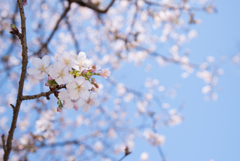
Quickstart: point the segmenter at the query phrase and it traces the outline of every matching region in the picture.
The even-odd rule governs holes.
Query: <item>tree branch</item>
[[[1,136],[2,140],[2,146],[5,153],[6,151],[5,138],[3,137],[5,137],[4,134]]]
[[[107,12],[109,9],[113,4],[115,0],[112,0],[110,4],[104,9],[102,10],[103,9],[99,9],[99,7],[90,1],[89,0],[86,2],[81,1],[83,0],[69,0],[69,4],[70,3],[74,2],[80,4],[82,6],[87,7],[94,10],[95,11],[99,13],[107,13]]]
[[[20,106],[22,102],[21,98],[22,96],[24,84],[25,77],[27,64],[28,63],[27,46],[26,33],[26,29],[25,20],[26,20],[23,7],[22,0],[17,0],[19,9],[20,10],[21,24],[21,37],[19,37],[21,41],[22,49],[22,69],[20,78],[19,82],[18,93],[15,107],[13,112],[13,116],[10,130],[9,130],[6,147],[6,151],[4,153],[4,157],[3,155],[4,161],[7,161],[9,157],[12,147],[12,142],[14,131],[16,127],[17,120],[20,107]]]
[[[52,38],[54,34],[57,30],[59,26],[60,23],[67,14],[70,9],[70,3],[69,6],[66,8],[65,9],[61,16],[58,20],[55,26],[50,35],[46,41],[46,42],[42,44],[38,51],[33,54],[35,55],[39,55],[43,49],[47,47],[48,44]]]
[[[32,95],[22,96],[21,99],[23,100],[27,100],[36,99],[42,97],[47,97],[45,98],[50,99],[49,96],[53,93],[60,89],[65,88],[66,88],[66,85],[62,86],[64,87],[60,87],[55,89],[51,91],[45,92],[39,93],[41,94]]]

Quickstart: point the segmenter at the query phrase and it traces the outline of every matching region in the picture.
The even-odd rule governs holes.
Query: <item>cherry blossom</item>
[[[106,69],[102,69],[100,73],[100,74],[103,78],[107,79],[108,75],[109,77],[111,73],[108,68]]]
[[[80,105],[81,107],[84,103],[85,102],[81,99],[76,100],[72,100],[70,99],[68,91],[64,90],[66,91],[60,91],[59,95],[59,99],[63,101],[64,102],[63,104],[65,108],[69,110],[73,108],[75,108],[76,112],[78,109]]]
[[[81,72],[83,69],[91,67],[93,65],[93,61],[89,59],[86,58],[86,54],[83,52],[79,52],[79,56],[78,54],[77,59],[73,58],[71,58],[72,64],[72,68],[76,70]]]
[[[92,87],[91,83],[88,81],[86,81],[84,77],[81,76],[76,78],[72,82],[67,84],[67,88],[69,92],[71,100],[72,99],[78,99],[80,97],[83,99],[88,99],[88,98],[90,94],[91,93],[87,90],[90,90]]]
[[[97,99],[97,95],[98,97],[97,93],[91,93],[88,99],[85,99],[84,102],[82,109],[83,112],[89,112],[92,105],[93,106],[97,107],[99,105],[99,101]]]
[[[46,77],[44,76],[46,76],[48,72],[48,68],[50,63],[50,59],[49,56],[45,55],[42,59],[37,58],[33,58],[32,61],[32,63],[35,68],[30,68],[27,70],[28,74],[32,75],[38,79],[42,79]]]
[[[63,63],[55,62],[53,67],[50,68],[49,71],[50,76],[60,85],[61,84],[67,83],[73,81],[74,77],[71,75],[69,73],[68,69],[64,67],[65,66],[61,64]]]

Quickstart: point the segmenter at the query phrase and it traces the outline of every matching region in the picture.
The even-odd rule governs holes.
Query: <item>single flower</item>
[[[85,112],[89,112],[91,108],[91,106],[93,106],[97,107],[99,105],[99,101],[97,99],[97,95],[98,97],[97,93],[91,93],[88,98],[88,99],[83,100],[84,102],[84,103],[82,107],[82,111]]]
[[[60,62],[55,62],[53,68],[52,66],[49,70],[49,74],[53,80],[54,78],[55,80],[58,84],[59,85],[63,84],[68,83],[74,80],[74,79],[73,75],[70,75],[67,67],[66,69],[65,66]]]
[[[78,56],[77,55],[77,59],[73,58],[71,58],[72,64],[72,68],[76,70],[81,72],[81,71],[90,67],[93,65],[93,61],[89,59],[86,58],[86,54],[84,52],[80,52]]]
[[[76,78],[75,77],[74,81],[71,82],[66,85],[68,92],[69,90],[70,98],[75,100],[79,98],[80,96],[83,99],[87,99],[89,97],[90,93],[88,90],[90,90],[92,88],[92,84],[89,81],[85,80],[85,78],[81,76],[80,76]]]
[[[37,58],[34,58],[32,59],[32,63],[35,68],[29,68],[27,71],[28,74],[32,75],[38,79],[42,79],[45,78],[45,77],[48,73],[48,68],[50,63],[50,59],[48,55],[46,55],[41,59]]]
[[[106,69],[102,69],[100,73],[101,76],[105,79],[107,79],[108,75],[109,77],[111,73],[108,68]]]

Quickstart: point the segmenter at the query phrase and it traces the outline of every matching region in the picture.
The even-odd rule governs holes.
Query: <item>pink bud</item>
[[[78,111],[79,107],[75,105],[74,104],[74,108],[77,112]]]
[[[85,68],[82,72],[82,74],[86,74],[87,72],[87,70]]]
[[[89,75],[86,77],[91,78],[91,76]]]
[[[94,92],[96,90],[93,88],[90,90]]]
[[[89,71],[93,72],[93,73],[97,70],[95,69],[90,69]]]
[[[52,80],[51,76],[48,76],[48,80]]]
[[[95,83],[96,84],[94,84],[96,88],[99,88],[99,85]]]
[[[49,83],[45,83],[45,86],[49,86]]]
[[[58,112],[62,112],[62,109],[58,107],[57,110]]]
[[[95,69],[96,69],[96,65],[93,65],[92,68]]]

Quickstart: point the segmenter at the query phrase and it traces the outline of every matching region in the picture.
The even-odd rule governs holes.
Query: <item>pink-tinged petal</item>
[[[85,90],[88,90],[92,88],[94,86],[88,81],[84,81],[84,83],[82,85]],[[85,78],[84,77],[84,79],[85,79]]]
[[[84,90],[80,92],[80,97],[83,99],[88,99],[90,95],[90,92],[88,90]]]
[[[63,56],[62,55],[58,55],[56,59],[61,62],[63,61]]]
[[[42,60],[38,58],[33,58],[32,61],[33,66],[38,69],[42,64]]]
[[[77,112],[78,111],[79,107],[75,105],[74,104],[74,108]]]
[[[47,73],[50,74],[48,73],[52,70],[54,70],[54,66],[52,65],[50,65],[46,70]]]
[[[96,99],[92,100],[93,102],[93,104],[92,105],[96,107],[100,106],[99,105],[99,101]]]
[[[72,90],[68,93],[70,93],[70,98],[74,100],[78,99],[79,97],[79,92],[76,90]]]
[[[63,78],[59,77],[60,78],[56,78],[55,80],[58,84],[59,85],[66,83],[65,82]]]
[[[78,65],[74,64],[73,63],[71,67],[76,70],[79,71],[80,69]]]
[[[75,78],[71,75],[67,75],[69,76],[66,76],[63,78],[66,84],[67,83],[72,82],[74,79]]]
[[[91,93],[90,97],[91,101],[92,99],[96,99],[98,96],[98,94],[96,93]]]
[[[77,57],[78,62],[80,60],[86,60],[86,54],[83,52],[79,52],[78,56]]]
[[[64,100],[69,99],[69,95],[68,91],[64,90],[62,90],[61,92],[60,90],[59,96],[58,94],[59,99],[63,101]]]
[[[88,104],[84,104],[82,108],[82,111],[85,112],[89,112],[91,108],[92,107]]]
[[[86,59],[88,60],[84,61],[83,67],[88,68],[94,65],[93,60],[89,59]]]
[[[42,73],[35,75],[34,76],[38,79],[44,79],[46,77],[46,73],[42,72]]]
[[[41,71],[35,68],[29,68],[27,71],[28,74],[33,75],[40,74],[41,72]]]
[[[50,59],[48,55],[45,55],[42,59],[43,64],[45,68],[49,66],[50,62]]]
[[[78,62],[75,58],[71,58],[70,61],[74,64],[78,64]]]
[[[68,90],[74,90],[77,86],[77,85],[74,81],[72,82],[67,84],[66,86]]]
[[[83,106],[85,102],[84,100],[80,98],[80,100],[79,98],[75,104],[78,106]]]
[[[52,68],[51,68],[48,73],[49,73],[50,76],[54,79],[56,79],[58,76],[57,72]]]
[[[69,99],[65,100],[65,102],[64,107],[69,110],[73,108],[74,106],[73,102]]]
[[[75,77],[75,82],[79,85],[83,84],[85,80],[85,78],[81,76],[80,76],[76,78]]]

